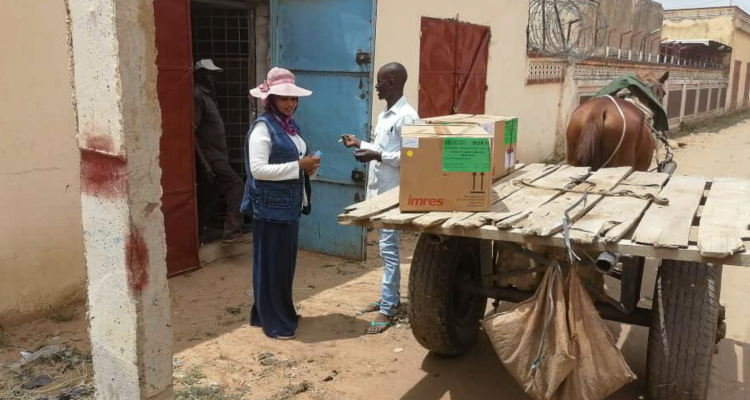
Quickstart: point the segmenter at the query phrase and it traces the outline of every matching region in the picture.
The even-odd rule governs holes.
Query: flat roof
[[[662,43],[667,44],[676,44],[688,46],[696,47],[700,46],[705,47],[719,51],[731,51],[732,47],[721,42],[710,39],[685,39],[681,40],[667,40]]]
[[[746,17],[750,18],[750,14],[740,7],[733,5],[731,6],[725,6],[703,7],[696,7],[676,8],[664,9],[664,13],[674,12],[681,11],[694,11],[707,10],[728,9],[732,9],[740,12],[746,16]]]

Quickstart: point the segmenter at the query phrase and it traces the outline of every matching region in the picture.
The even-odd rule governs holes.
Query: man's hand
[[[359,148],[361,145],[361,141],[354,136],[355,135],[345,134],[347,135],[342,135],[342,141],[344,145],[348,148],[354,147]]]
[[[299,160],[299,168],[304,171],[308,173],[308,175],[319,167],[321,160],[322,159],[314,157],[310,155]]]
[[[376,161],[381,162],[382,160],[382,156],[380,152],[372,150],[360,149],[354,151],[354,156],[356,160],[363,163],[367,163],[372,161]]]
[[[204,172],[206,177],[207,182],[212,185],[213,185],[216,179],[216,176],[211,167],[206,163],[203,168],[204,168]]]

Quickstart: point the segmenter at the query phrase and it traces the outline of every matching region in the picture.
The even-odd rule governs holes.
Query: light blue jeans
[[[382,289],[380,313],[390,317],[396,314],[400,301],[400,259],[399,252],[400,232],[393,230],[385,230],[379,230],[379,242],[380,254],[384,264],[384,270],[382,282]]]

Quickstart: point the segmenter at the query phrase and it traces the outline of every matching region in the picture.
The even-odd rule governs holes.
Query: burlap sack
[[[577,267],[573,267],[568,279],[568,321],[571,339],[573,343],[577,360],[576,365],[560,388],[559,393],[559,400],[602,400],[636,378],[617,347],[616,342],[598,312],[580,280]]]
[[[564,292],[563,277],[555,268],[550,268],[533,296],[525,302],[520,303],[508,312],[500,313],[486,319],[482,323],[498,356],[508,371],[526,392],[536,400],[550,400],[555,398],[555,393],[574,367],[576,361],[572,353],[572,345],[569,335],[567,321],[567,311]],[[535,371],[531,368],[537,358],[540,345],[543,344],[541,362]],[[544,325],[551,311],[552,318],[544,334]]]

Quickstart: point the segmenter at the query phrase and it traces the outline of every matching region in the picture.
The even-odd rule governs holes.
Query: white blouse
[[[265,123],[256,123],[252,130],[248,144],[248,153],[251,172],[254,178],[259,180],[276,181],[280,181],[298,179],[299,175],[299,163],[295,161],[279,164],[269,164],[269,158],[271,153],[272,143],[268,128]],[[307,150],[306,142],[298,135],[288,135],[297,148],[299,155],[299,159],[303,158]],[[303,188],[303,207],[308,204],[306,193]],[[311,178],[314,178],[315,173]]]

